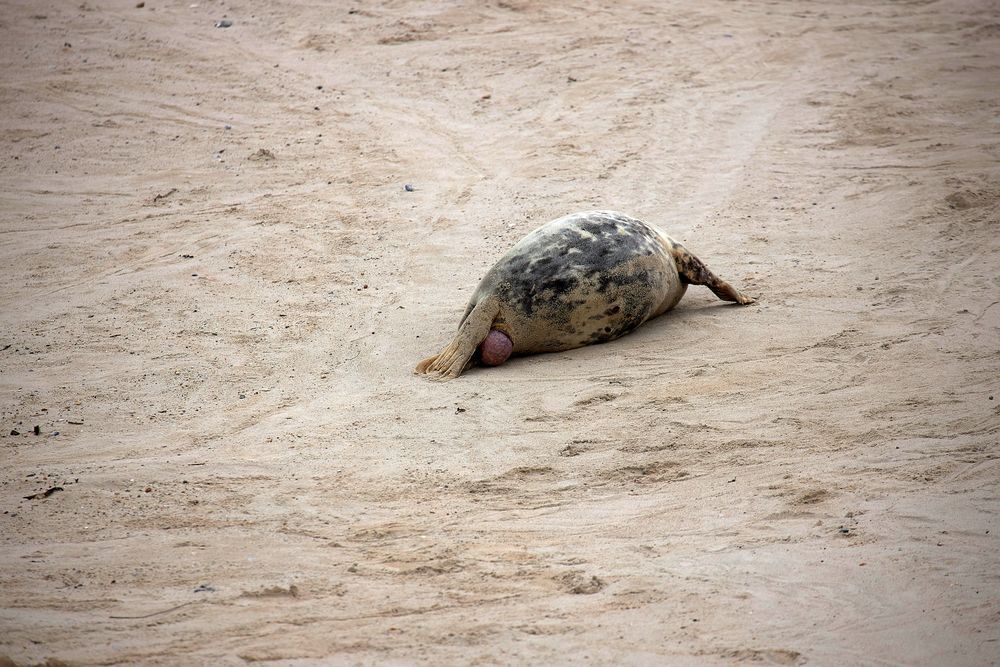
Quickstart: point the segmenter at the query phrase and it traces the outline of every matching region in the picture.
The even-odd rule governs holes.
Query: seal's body
[[[558,351],[616,339],[677,305],[689,284],[704,284],[722,299],[748,305],[754,301],[711,273],[704,264],[674,240],[651,225],[619,213],[604,210],[573,214],[550,222],[524,237],[492,267],[478,286],[468,306],[456,337],[440,354],[420,362],[415,372],[456,378],[471,362],[478,346],[483,360],[491,366],[503,362],[507,355]],[[490,332],[502,332],[511,343],[497,337]],[[497,348],[494,339],[505,343]]]

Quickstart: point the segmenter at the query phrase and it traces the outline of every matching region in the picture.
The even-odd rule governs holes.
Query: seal
[[[755,301],[712,273],[705,264],[679,243],[650,224],[613,211],[578,212],[552,221],[525,236],[488,271],[473,294],[453,340],[438,354],[419,362],[414,372],[448,380],[458,376],[476,361],[493,366],[503,363],[509,356],[566,350],[617,339],[676,306],[690,284],[707,286],[720,299],[746,305]]]

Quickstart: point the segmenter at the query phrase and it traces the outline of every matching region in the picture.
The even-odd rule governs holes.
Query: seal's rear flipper
[[[725,301],[730,301],[745,305],[754,303],[756,299],[743,294],[730,284],[717,276],[699,259],[692,254],[683,246],[676,242],[672,242],[672,253],[681,279],[690,284],[707,286],[716,296]]]
[[[457,377],[470,365],[474,353],[481,342],[489,335],[491,327],[499,312],[499,302],[494,296],[479,302],[465,318],[452,341],[437,355],[423,360],[415,368],[414,373],[431,375],[439,379],[448,379]]]

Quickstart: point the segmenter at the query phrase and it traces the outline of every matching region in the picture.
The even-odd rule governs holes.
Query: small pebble
[[[411,184],[405,184],[404,186],[404,190],[408,192],[413,192],[415,187]]]
[[[230,20],[225,19],[214,22],[214,26],[217,28],[230,28],[234,23]]]

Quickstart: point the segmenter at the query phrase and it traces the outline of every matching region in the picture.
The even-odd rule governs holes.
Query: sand
[[[763,664],[984,665],[1000,663],[1000,13],[992,2],[383,2],[162,0],[6,1],[0,4],[0,266],[0,657],[4,665]],[[613,343],[520,359],[440,384],[412,374],[414,364],[446,344],[480,275],[518,238],[551,218],[591,208],[615,209],[660,225],[760,303],[746,308],[719,303],[705,288],[692,288],[676,311]]]

